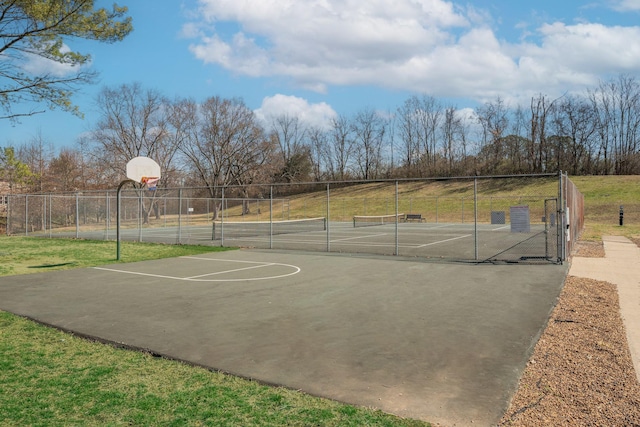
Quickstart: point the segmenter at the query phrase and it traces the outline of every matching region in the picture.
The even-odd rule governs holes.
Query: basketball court
[[[0,278],[0,308],[72,332],[262,381],[349,403],[376,408],[402,416],[448,425],[494,425],[502,414],[562,288],[568,265],[511,265],[430,263],[418,258],[286,251],[244,250],[101,267]],[[331,226],[316,240],[313,230],[295,237],[315,244],[333,246],[361,240],[370,246],[379,241],[389,245],[384,228],[340,230]],[[463,230],[437,236],[434,245],[465,239]],[[412,236],[425,224],[415,224]]]

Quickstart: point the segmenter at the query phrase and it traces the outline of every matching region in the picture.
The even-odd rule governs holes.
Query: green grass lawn
[[[596,241],[601,239],[603,235],[622,235],[628,237],[640,237],[640,174],[631,176],[596,176],[570,177],[585,198],[585,228],[582,239]],[[621,205],[624,209],[624,226],[619,226],[619,209]]]
[[[86,340],[8,313],[0,311],[0,426],[108,425],[201,426],[424,426],[428,424],[419,421],[403,419],[378,411],[343,404],[283,388],[273,387],[142,353]],[[0,237],[0,275],[4,276],[115,263],[115,242],[43,239],[18,237]],[[136,261],[209,252],[222,249],[210,247],[159,245],[122,242],[122,261]]]

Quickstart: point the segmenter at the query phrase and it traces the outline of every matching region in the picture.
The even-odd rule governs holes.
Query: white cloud
[[[78,66],[72,66],[68,64],[64,64],[35,55],[31,54],[25,54],[24,57],[26,61],[22,64],[21,68],[26,72],[33,75],[39,75],[48,74],[57,77],[65,77],[78,72]],[[67,45],[63,45],[60,50],[63,54],[71,51]],[[89,67],[91,64],[86,64],[82,67]]]
[[[623,12],[628,11],[640,11],[640,0],[613,0],[609,2],[612,4],[612,9]]]
[[[267,127],[272,118],[285,115],[296,117],[304,124],[312,127],[327,128],[331,119],[337,116],[337,113],[327,104],[323,102],[314,104],[310,104],[307,100],[299,97],[277,94],[271,97],[265,97],[260,108],[254,111],[256,115]]]
[[[301,87],[324,93],[330,85],[372,85],[440,96],[472,98],[486,100],[500,96],[507,98],[518,92],[554,94],[594,84],[606,74],[640,71],[640,27],[608,26],[586,22],[572,25],[557,22],[541,25],[536,29],[526,26],[527,34],[535,34],[537,42],[499,40],[488,25],[495,25],[488,12],[470,6],[463,8],[445,0],[298,0],[199,0],[201,21],[196,28],[192,22],[186,25],[184,33],[196,34],[195,28],[208,35],[199,35],[190,46],[193,54],[204,62],[218,65],[236,73],[256,77],[285,77]],[[223,22],[235,22],[241,30],[232,35],[214,31],[214,27]],[[615,5],[628,9],[640,9],[640,0],[619,0]]]
[[[521,46],[520,68],[522,73],[532,75],[538,81],[549,80],[564,84],[575,83],[591,84],[598,75],[640,70],[640,27],[608,27],[601,24],[588,24],[567,25],[560,23],[542,26],[539,31],[544,38],[540,46],[530,45]]]

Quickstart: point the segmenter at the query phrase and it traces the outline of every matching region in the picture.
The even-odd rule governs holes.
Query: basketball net
[[[142,177],[141,181],[140,181],[142,184],[147,186],[148,190],[152,191],[156,189],[159,178],[157,177]]]

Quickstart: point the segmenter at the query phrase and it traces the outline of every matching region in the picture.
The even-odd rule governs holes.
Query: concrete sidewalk
[[[640,383],[640,248],[628,239],[620,236],[603,236],[605,258],[593,258],[573,257],[569,272],[572,276],[588,278],[609,282],[617,286],[619,296],[621,316],[624,322],[631,355],[638,380]]]

